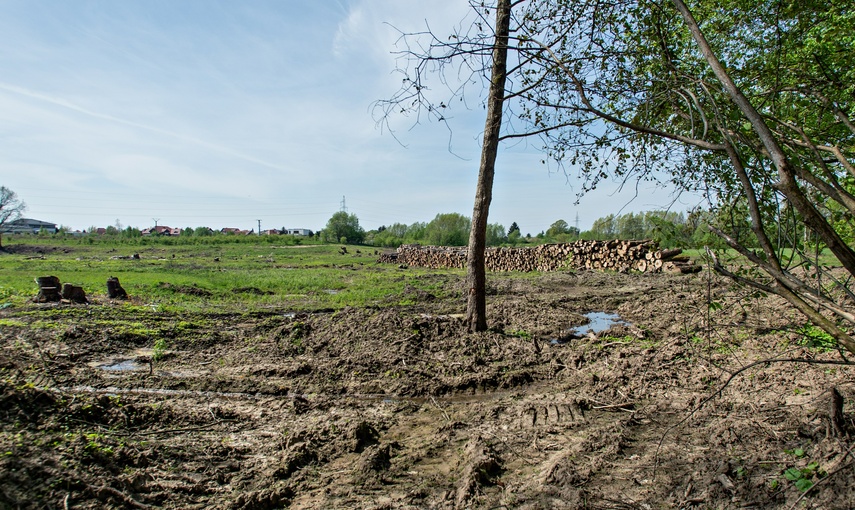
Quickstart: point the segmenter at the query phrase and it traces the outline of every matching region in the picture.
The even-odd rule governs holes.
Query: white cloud
[[[118,216],[126,224],[146,225],[155,214],[166,222],[217,227],[240,222],[248,229],[258,217],[267,225],[321,228],[344,196],[368,228],[395,222],[428,221],[441,211],[470,214],[484,117],[476,101],[473,110],[455,107],[451,133],[441,124],[412,125],[413,119],[394,117],[396,133],[407,148],[376,128],[369,110],[372,101],[389,97],[401,85],[394,54],[400,33],[425,30],[427,23],[440,34],[448,32],[470,12],[468,2],[459,0],[367,0],[248,2],[106,2],[87,9],[84,3],[0,2],[0,141],[0,180],[30,204],[33,216],[82,228],[113,223]],[[560,216],[571,222],[573,191],[562,176],[550,176],[538,165],[532,166],[525,149],[501,154],[491,221],[549,224]],[[57,198],[71,193],[76,199],[59,207]]]

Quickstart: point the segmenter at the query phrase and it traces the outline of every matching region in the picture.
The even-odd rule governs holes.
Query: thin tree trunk
[[[507,69],[508,40],[510,23],[510,0],[499,0],[496,12],[496,35],[493,51],[493,61],[481,158],[468,248],[466,286],[468,293],[466,321],[469,331],[483,331],[487,330],[486,307],[486,273],[485,260],[486,236],[489,208],[492,197],[492,191],[502,120]]]

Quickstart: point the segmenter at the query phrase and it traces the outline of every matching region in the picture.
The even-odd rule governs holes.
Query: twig
[[[442,407],[438,404],[433,395],[431,395],[430,398],[432,402],[443,414],[447,422],[451,422],[450,416],[447,413]]]
[[[796,363],[819,364],[842,365],[851,366],[855,363],[842,361],[836,361],[832,360],[828,361],[800,358],[774,358],[754,362],[747,365],[732,373],[725,382],[719,389],[702,401],[683,418],[673,425],[667,428],[663,434],[657,446],[655,457],[658,465],[658,456],[663,443],[669,432],[680,426],[687,421],[706,404],[721,395],[726,387],[731,383],[733,379],[743,372],[758,365],[767,365],[773,363]]]
[[[94,489],[98,492],[105,492],[121,500],[127,505],[131,506],[135,508],[146,509],[152,508],[151,506],[141,503],[135,500],[129,496],[125,494],[120,491],[108,486],[104,486]]]
[[[800,496],[787,510],[794,510],[798,505],[809,493],[813,492],[816,488],[820,486],[828,480],[832,478],[832,476],[844,469],[850,466],[855,462],[850,462],[839,467],[832,472],[827,474],[824,478],[813,485]],[[855,448],[855,444],[844,454],[844,458]]]
[[[634,406],[636,402],[627,402],[620,404],[616,404],[597,406],[591,406],[591,409],[600,410],[616,408],[623,410],[627,410],[622,408]]]
[[[217,423],[194,427],[161,430],[145,432],[133,432],[125,434],[116,432],[114,433],[118,435],[135,436],[147,436],[161,434],[165,434],[183,432],[197,431],[211,429],[216,425],[220,423],[220,420]]]
[[[616,342],[610,342],[603,344],[599,346],[601,349],[615,345],[628,345],[632,342],[614,341]]]
[[[69,510],[69,499],[71,494],[69,492],[64,499],[63,502],[63,506],[64,510]]]

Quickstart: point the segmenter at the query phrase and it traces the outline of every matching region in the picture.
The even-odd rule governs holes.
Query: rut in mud
[[[834,361],[841,358],[812,344],[801,317],[770,296],[748,299],[726,282],[706,274],[679,276],[560,272],[523,279],[491,274],[489,304],[492,331],[482,334],[464,334],[459,291],[447,300],[410,288],[412,307],[350,308],[334,312],[176,315],[104,302],[87,305],[43,305],[3,310],[0,403],[0,507],[19,508],[424,508],[782,508],[855,508],[855,426],[852,409],[855,380],[850,366],[807,363],[759,365],[740,373],[724,388],[731,373],[757,360],[778,356]],[[581,327],[588,312],[614,313],[620,320],[599,333]],[[833,418],[835,391],[842,396],[844,415]],[[449,289],[460,287],[458,276],[438,275]]]

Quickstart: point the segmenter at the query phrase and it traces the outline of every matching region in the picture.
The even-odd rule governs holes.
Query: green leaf
[[[785,478],[791,481],[795,481],[802,478],[802,473],[799,469],[795,468],[790,468],[783,472]]]
[[[795,485],[800,491],[805,492],[813,486],[813,482],[805,478],[801,478],[795,481]]]

